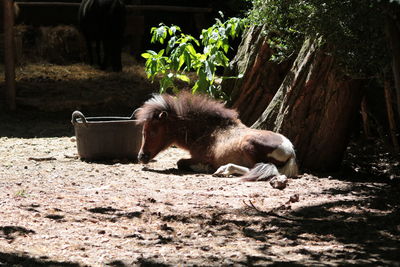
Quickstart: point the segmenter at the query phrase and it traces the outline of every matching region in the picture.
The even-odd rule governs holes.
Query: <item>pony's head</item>
[[[169,147],[172,143],[169,132],[169,126],[167,122],[169,109],[167,99],[168,101],[169,96],[154,95],[150,100],[146,101],[142,107],[138,109],[135,115],[138,123],[143,125],[142,132],[142,144],[138,156],[138,162],[147,163],[163,150]]]

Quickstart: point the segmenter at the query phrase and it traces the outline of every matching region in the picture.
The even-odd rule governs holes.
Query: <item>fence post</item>
[[[5,75],[5,92],[6,104],[9,110],[14,111],[16,108],[16,97],[15,74],[15,57],[14,34],[14,5],[13,0],[3,0],[4,6],[3,10],[4,12],[4,53]]]

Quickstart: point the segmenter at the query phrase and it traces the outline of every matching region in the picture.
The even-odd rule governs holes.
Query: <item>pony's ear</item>
[[[166,119],[168,116],[168,112],[164,111],[162,111],[159,115],[159,119]]]

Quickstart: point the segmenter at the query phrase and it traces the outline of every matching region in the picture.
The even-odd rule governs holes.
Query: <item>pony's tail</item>
[[[241,177],[243,181],[263,181],[268,180],[273,177],[280,175],[284,175],[288,177],[295,177],[298,173],[298,167],[295,156],[292,156],[285,164],[284,166],[278,169],[275,164],[269,163],[260,163],[256,164],[253,168],[249,170],[249,172]]]
[[[294,156],[292,156],[285,164],[284,166],[279,169],[279,172],[282,174],[287,176],[288,177],[294,177],[298,175],[298,166],[296,161],[296,157]]]

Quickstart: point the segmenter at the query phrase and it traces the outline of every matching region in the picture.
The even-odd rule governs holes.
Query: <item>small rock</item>
[[[211,249],[211,247],[206,245],[199,248],[202,250],[205,251],[210,251]]]
[[[286,188],[288,181],[287,177],[284,175],[274,176],[270,181],[270,183],[273,188],[282,190],[282,189]]]
[[[295,195],[290,196],[288,203],[294,203],[299,201],[299,195],[297,194],[293,194]]]
[[[147,199],[150,203],[156,203],[157,202],[153,197],[152,199],[151,197]]]
[[[165,224],[160,225],[160,230],[167,231],[174,231],[174,229],[173,228],[169,226],[165,223]]]

